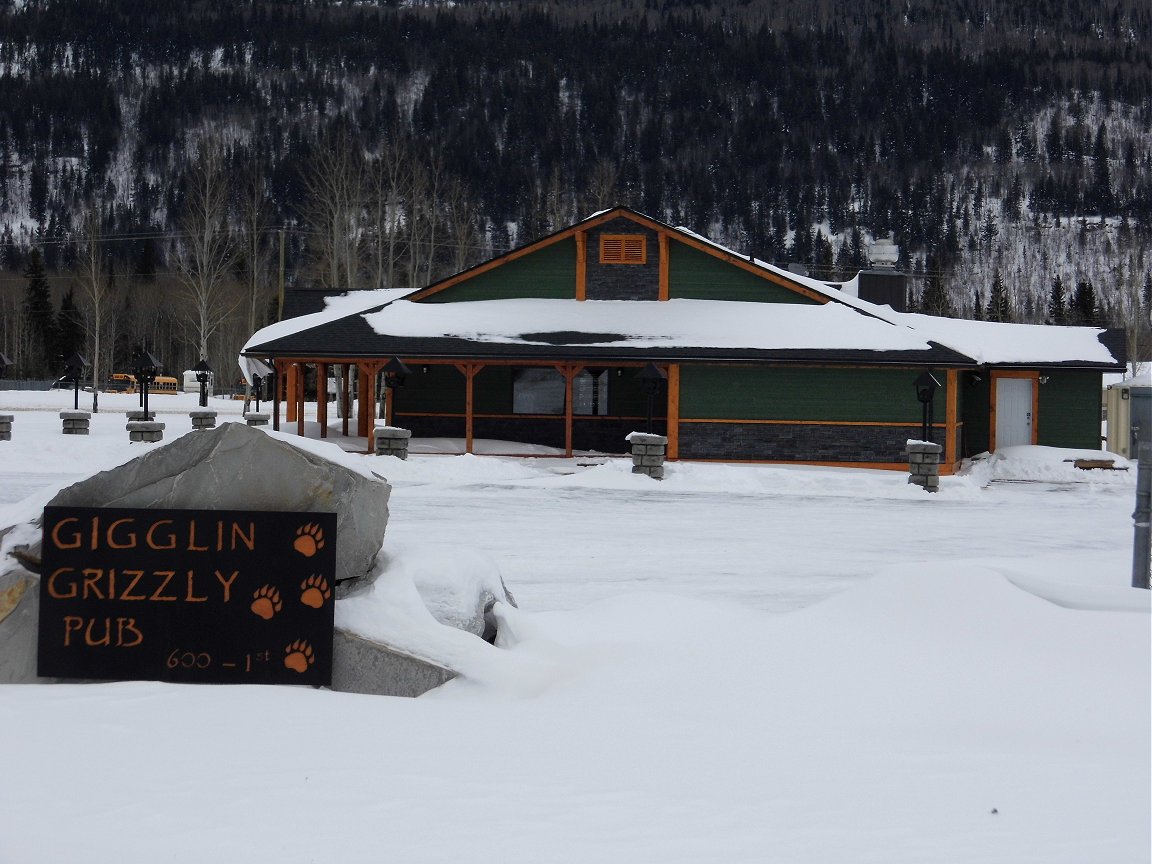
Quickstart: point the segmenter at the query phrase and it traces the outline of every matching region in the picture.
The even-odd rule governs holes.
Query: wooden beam
[[[297,382],[296,371],[297,365],[294,361],[286,364],[284,371],[286,380],[285,409],[285,422],[290,423],[297,421]]]
[[[580,230],[575,233],[576,246],[577,248],[575,278],[575,296],[578,301],[586,300],[587,235],[586,231]]]
[[[350,369],[350,364],[342,363],[341,390],[339,397],[341,399],[342,431],[343,437],[348,437],[349,429],[349,418],[351,401],[349,397],[350,379],[349,381]]]
[[[670,364],[667,371],[668,396],[666,434],[668,439],[666,455],[669,460],[678,460],[678,450],[680,399],[680,364]]]
[[[466,430],[466,453],[471,454],[474,447],[474,379],[483,367],[483,364],[466,364],[464,373],[466,377],[466,404],[465,408]]]
[[[297,435],[304,438],[305,432],[305,378],[307,365],[303,363],[299,363],[295,366],[297,381],[296,389],[297,397],[296,403],[297,409]]]
[[[955,465],[958,460],[956,441],[958,410],[959,370],[949,368],[946,372],[946,407],[944,464]]]
[[[582,367],[574,364],[563,366],[561,371],[565,378],[565,455],[571,458],[573,451],[573,438],[574,394],[573,381],[575,376],[581,371]]]
[[[322,439],[327,437],[327,372],[328,366],[324,363],[317,363],[317,419],[320,426],[320,430],[319,434]]]
[[[284,365],[282,361],[278,360],[273,361],[274,372],[271,381],[273,412],[273,431],[279,431],[280,427],[280,399],[283,392],[282,385],[284,370]]]
[[[669,298],[669,275],[670,271],[669,252],[669,238],[667,232],[662,231],[658,233],[659,255],[659,278],[658,301],[667,301]]]

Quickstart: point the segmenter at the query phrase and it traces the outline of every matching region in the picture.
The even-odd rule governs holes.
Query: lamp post
[[[388,422],[390,425],[395,414],[395,389],[403,386],[410,372],[410,370],[398,357],[394,356],[383,367],[383,372],[387,394],[386,413]]]
[[[252,379],[252,392],[255,404],[254,410],[257,414],[259,411],[260,401],[262,397],[262,392],[263,378],[258,374],[253,374]]]
[[[162,363],[145,349],[141,348],[134,353],[134,363],[136,378],[140,388],[141,400],[140,404],[146,418],[149,417],[148,402],[148,391],[149,385],[155,378],[162,367]]]
[[[921,440],[932,443],[932,403],[936,390],[940,387],[940,383],[930,372],[925,371],[915,380],[914,385],[918,401],[922,404],[922,433]]]
[[[65,361],[66,370],[65,375],[68,379],[72,380],[74,389],[74,410],[78,410],[79,383],[83,376],[85,368],[89,365],[85,358],[77,353],[73,353]]]
[[[662,384],[666,379],[666,373],[653,363],[648,363],[636,376],[643,386],[647,395],[647,414],[646,433],[652,434],[652,429],[655,398]]]
[[[210,377],[213,373],[212,369],[205,359],[202,358],[193,368],[196,374],[196,379],[200,386],[200,394],[199,403],[200,407],[207,407],[208,403],[208,397],[207,388]]]

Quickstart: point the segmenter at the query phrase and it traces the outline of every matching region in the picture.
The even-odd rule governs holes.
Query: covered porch
[[[504,455],[542,455],[541,447],[564,457],[589,452],[616,454],[628,452],[625,438],[631,431],[650,431],[669,435],[669,458],[674,458],[679,366],[671,363],[615,362],[608,364],[503,359],[458,361],[415,356],[343,358],[281,357],[271,360],[275,385],[271,392],[273,428],[324,438],[365,439],[364,450],[371,452],[372,430],[377,423],[409,429],[416,439],[462,441],[462,453],[476,453],[478,441],[497,440],[525,444],[523,449],[505,448]],[[428,452],[460,452],[461,448],[445,446]],[[315,427],[305,420],[313,402]]]

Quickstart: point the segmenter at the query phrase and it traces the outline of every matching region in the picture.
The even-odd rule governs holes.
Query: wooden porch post
[[[288,424],[297,420],[297,371],[295,362],[288,362],[283,370],[286,381],[285,406],[285,420]]]
[[[484,364],[476,363],[455,364],[455,366],[465,377],[466,391],[466,399],[465,452],[469,454],[473,453],[474,437],[474,377],[484,368]]]
[[[557,367],[565,379],[565,455],[570,458],[573,453],[573,432],[574,402],[573,381],[575,376],[581,371],[582,367],[574,364],[565,364]]]
[[[959,458],[956,444],[958,423],[959,375],[957,369],[948,369],[946,373],[946,406],[944,458],[942,468],[951,474]]]
[[[327,376],[328,364],[324,363],[317,363],[317,419],[320,426],[320,438],[327,438]]]
[[[678,435],[680,400],[680,364],[669,364],[667,371],[668,381],[667,427],[666,434],[668,439],[666,455],[667,459],[674,460],[678,459]]]
[[[361,437],[367,437],[369,433],[369,425],[374,409],[374,401],[369,390],[369,373],[366,364],[360,361],[357,365],[358,373],[358,392],[357,435]]]
[[[350,380],[349,379],[351,364],[342,364],[343,370],[341,382],[341,390],[339,397],[342,401],[342,431],[343,437],[348,437],[349,425],[350,400],[349,395]]]
[[[280,397],[282,392],[282,377],[284,373],[283,363],[279,360],[273,360],[273,374],[271,377],[271,394],[273,406],[272,417],[274,431],[279,431],[280,427]]]
[[[297,433],[300,437],[304,437],[305,433],[305,380],[307,365],[306,363],[299,363],[295,366],[297,381],[296,387],[297,401]]]

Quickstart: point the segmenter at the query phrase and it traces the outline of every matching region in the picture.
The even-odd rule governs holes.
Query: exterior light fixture
[[[74,409],[78,410],[78,398],[80,382],[83,377],[85,368],[89,365],[86,359],[77,353],[74,353],[65,360],[65,378],[69,379],[73,382],[74,394]]]
[[[200,394],[199,403],[200,407],[207,407],[208,403],[207,385],[214,371],[203,357],[193,368],[196,374],[196,379],[200,386]]]
[[[922,404],[922,441],[932,442],[932,405],[935,394],[941,383],[929,372],[925,371],[915,380],[914,385],[918,401]]]
[[[162,369],[162,363],[149,352],[140,347],[134,354],[134,366],[137,382],[140,389],[140,405],[145,415],[149,416],[148,403],[148,392],[149,384],[155,379]]]
[[[666,379],[666,373],[653,363],[648,363],[636,376],[643,386],[648,398],[646,433],[652,434],[652,429],[655,398],[662,384]]]

